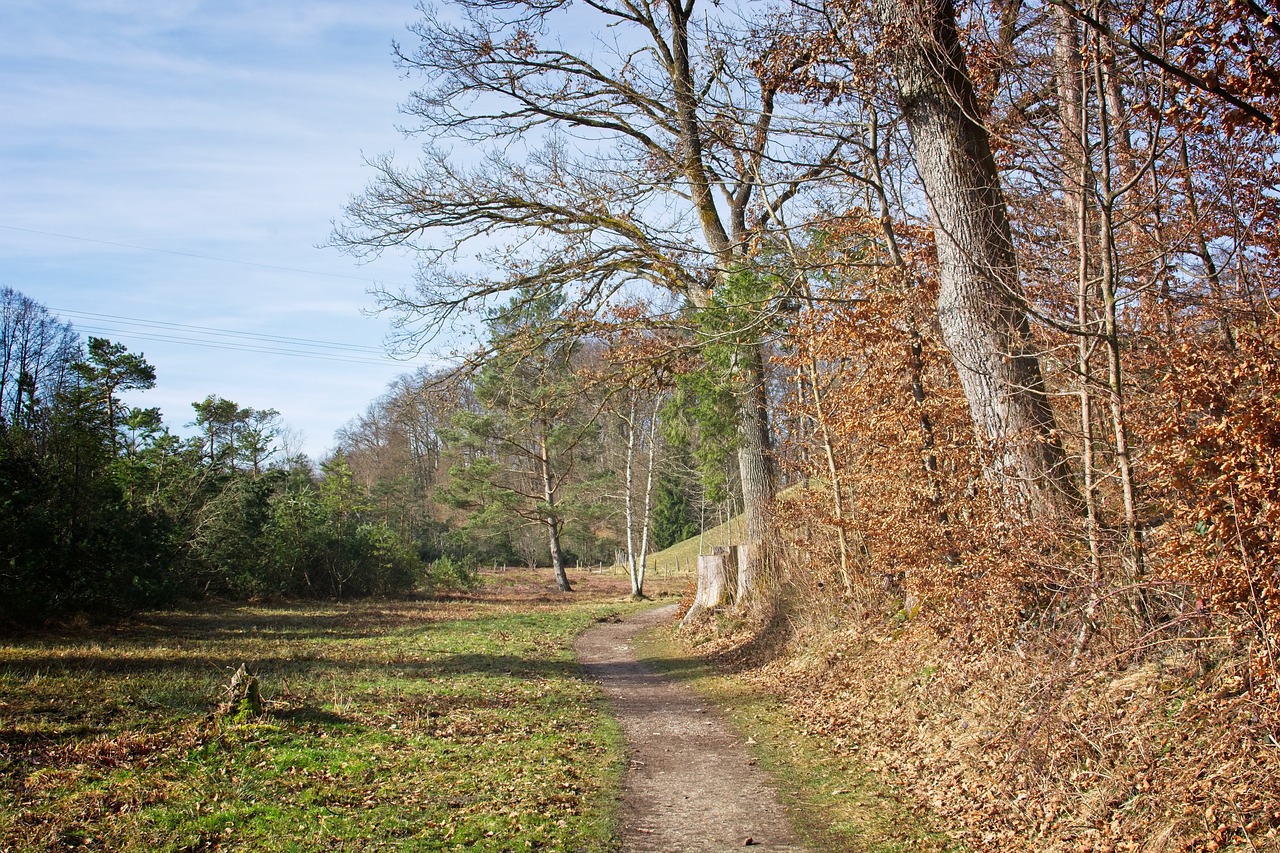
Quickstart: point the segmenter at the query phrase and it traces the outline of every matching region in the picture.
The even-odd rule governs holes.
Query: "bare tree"
[[[380,294],[399,314],[406,341],[419,345],[459,312],[482,307],[509,293],[561,291],[578,311],[594,312],[636,281],[673,293],[693,308],[706,308],[734,272],[748,263],[778,221],[776,213],[811,196],[818,180],[831,173],[848,141],[842,134],[814,132],[807,107],[754,72],[768,41],[741,38],[748,24],[717,4],[703,8],[694,0],[598,0],[578,5],[504,0],[455,0],[439,9],[428,9],[412,31],[421,42],[414,50],[396,49],[402,68],[427,80],[405,107],[428,146],[417,168],[403,168],[386,157],[373,161],[378,177],[350,205],[333,242],[357,254],[404,246],[420,253],[423,262],[416,291]],[[739,432],[738,456],[749,540],[758,543],[766,536],[774,482],[762,341],[756,340],[735,358]],[[480,269],[457,259],[473,246],[483,253]],[[591,33],[573,44],[563,33]]]
[[[70,366],[81,358],[81,341],[69,323],[61,321],[43,306],[13,289],[6,287],[0,290],[0,425],[31,425],[40,406],[50,404],[57,395],[71,387],[76,377]]]

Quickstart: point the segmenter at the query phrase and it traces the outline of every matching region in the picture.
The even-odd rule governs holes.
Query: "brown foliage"
[[[1199,606],[1232,617],[1234,631],[1250,644],[1253,673],[1259,687],[1273,698],[1280,698],[1280,474],[1277,464],[1280,450],[1280,325],[1274,323],[1237,333],[1233,349],[1192,335],[1175,350],[1174,365],[1163,377],[1158,391],[1163,415],[1148,426],[1147,440],[1154,487],[1165,499],[1168,518],[1155,539],[1163,573],[1196,589]]]
[[[796,717],[797,726],[841,757],[859,762],[941,818],[949,836],[981,851],[1132,851],[1271,850],[1280,840],[1280,791],[1274,784],[1280,760],[1225,648],[1178,651],[1117,672],[1110,654],[1092,653],[1073,671],[1063,651],[1030,637],[1016,647],[961,648],[922,625],[910,627],[866,613],[847,618],[842,629],[819,637],[801,634],[788,653],[765,662],[738,661],[739,672],[757,689],[777,694]]]
[[[902,599],[907,614],[926,613],[934,625],[972,640],[1009,633],[1048,596],[1065,588],[1052,559],[1055,531],[1042,526],[1032,528],[1011,519],[1001,495],[984,474],[992,451],[976,442],[966,403],[950,360],[925,316],[919,290],[908,289],[886,274],[833,294],[804,313],[784,364],[799,376],[815,365],[821,382],[798,382],[790,405],[813,426],[796,436],[805,446],[793,456],[805,487],[788,492],[779,503],[780,528],[809,575],[834,564],[831,528],[843,525],[855,547],[851,592],[865,600],[888,590]],[[828,440],[845,509],[835,513],[830,460],[810,436]]]

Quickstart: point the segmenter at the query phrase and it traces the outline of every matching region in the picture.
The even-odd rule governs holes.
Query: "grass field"
[[[449,601],[224,607],[194,612],[151,613],[112,628],[82,627],[0,640],[0,850],[513,850],[608,850],[622,764],[620,736],[592,685],[582,679],[569,644],[591,622],[628,609],[625,580],[575,573],[578,593],[555,594],[549,573],[504,572],[475,596]],[[242,663],[261,679],[265,716],[239,720],[218,713],[231,673]]]
[[[691,538],[649,556],[646,560],[646,569],[650,577],[662,577],[683,575],[690,579],[696,578],[697,557],[701,554],[711,554],[714,547],[740,543],[745,535],[745,520],[739,515],[727,522],[706,530],[702,535]]]

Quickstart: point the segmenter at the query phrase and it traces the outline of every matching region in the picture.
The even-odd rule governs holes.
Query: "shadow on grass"
[[[418,679],[467,674],[482,674],[534,678],[572,678],[581,674],[578,664],[572,660],[550,661],[507,654],[423,652],[418,659],[392,661],[374,656],[333,658],[255,657],[243,654],[178,658],[155,655],[114,657],[108,652],[97,654],[69,654],[51,652],[9,655],[0,665],[0,677],[15,681],[92,675],[115,676],[155,680],[158,691],[163,693],[167,681],[180,675],[186,681],[223,682],[243,663],[253,675],[274,680],[304,678],[309,675],[322,678],[331,674],[358,674],[377,670],[379,679]]]
[[[243,663],[260,679],[269,702],[277,694],[283,701],[272,715],[291,724],[347,726],[353,721],[320,707],[323,697],[336,696],[366,709],[385,702],[388,695],[457,694],[457,701],[483,704],[505,688],[504,681],[577,680],[584,674],[570,655],[548,655],[548,647],[531,645],[527,655],[519,644],[526,629],[535,638],[538,626],[533,616],[478,614],[462,634],[434,630],[446,623],[414,619],[411,604],[400,611],[365,607],[354,613],[320,608],[299,611],[227,608],[195,613],[148,613],[148,623],[109,630],[95,629],[70,637],[53,632],[0,644],[0,701],[8,711],[0,725],[0,753],[13,753],[38,743],[43,747],[139,725],[145,728],[212,713],[225,698],[225,688],[233,672]],[[383,644],[378,638],[411,625],[415,632]],[[30,741],[20,731],[29,726],[43,732]],[[487,650],[486,645],[510,641],[517,646]]]
[[[23,680],[62,675],[185,676],[187,681],[226,678],[243,662],[255,673],[297,678],[307,673],[378,671],[391,677],[416,678],[465,672],[514,674],[535,677],[574,675],[572,663],[542,660],[537,656],[452,649],[453,633],[436,633],[457,622],[476,623],[466,644],[482,646],[511,639],[511,631],[529,629],[535,636],[538,629],[535,615],[452,612],[445,616],[404,603],[384,608],[361,606],[336,610],[332,607],[303,605],[298,609],[215,607],[199,612],[163,612],[147,614],[147,621],[79,631],[49,630],[0,639],[0,679]]]

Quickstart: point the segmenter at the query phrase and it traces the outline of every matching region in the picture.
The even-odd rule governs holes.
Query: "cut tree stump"
[[[737,592],[738,574],[739,546],[715,547],[712,554],[699,556],[697,567],[697,589],[694,601],[681,624],[690,624],[698,619],[704,613],[733,603]]]

